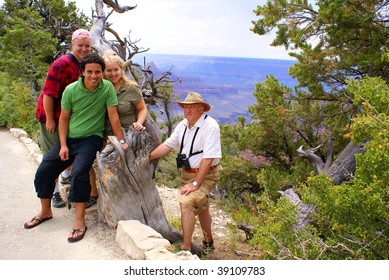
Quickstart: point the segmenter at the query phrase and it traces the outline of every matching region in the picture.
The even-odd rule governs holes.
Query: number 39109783
[[[217,270],[217,274],[220,275],[265,275],[265,267],[242,267],[236,266],[238,267],[218,267]]]

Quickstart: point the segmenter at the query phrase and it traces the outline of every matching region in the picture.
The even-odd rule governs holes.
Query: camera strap
[[[200,128],[201,127],[197,127],[196,131],[192,140],[192,141],[189,154],[188,156],[188,160],[191,156],[199,154],[203,152],[203,150],[192,153],[193,149],[194,142],[197,134]],[[186,125],[184,132],[181,143],[180,152],[181,155],[182,153],[184,140],[187,128],[187,126]],[[205,115],[204,120],[209,116],[207,115]]]

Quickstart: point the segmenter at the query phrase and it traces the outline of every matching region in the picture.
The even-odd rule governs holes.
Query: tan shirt
[[[117,93],[118,100],[118,104],[117,109],[120,122],[122,127],[127,131],[134,122],[136,122],[137,115],[136,106],[143,98],[139,86],[135,85],[124,86],[120,87]],[[106,123],[105,136],[112,135],[112,129],[109,121],[107,119]]]

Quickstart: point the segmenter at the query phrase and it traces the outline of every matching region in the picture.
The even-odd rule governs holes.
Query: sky
[[[122,14],[115,13],[108,18],[108,22],[113,23],[111,27],[123,37],[128,35],[131,30],[131,40],[141,40],[135,45],[145,49],[149,48],[149,54],[170,54],[239,57],[279,59],[291,59],[283,47],[271,47],[270,44],[275,35],[259,36],[250,31],[253,26],[251,22],[257,19],[253,11],[258,5],[263,5],[267,0],[131,0],[117,0],[121,6],[138,6],[134,9]],[[90,17],[91,9],[95,7],[95,0],[76,0],[76,6]],[[107,15],[110,9],[105,8],[105,12]]]

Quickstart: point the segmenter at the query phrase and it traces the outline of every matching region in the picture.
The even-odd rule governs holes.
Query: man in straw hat
[[[200,247],[207,251],[214,249],[212,233],[211,227],[212,219],[209,209],[209,203],[208,199],[211,189],[219,181],[221,168],[218,164],[221,157],[220,128],[216,120],[204,113],[210,110],[210,105],[204,101],[201,95],[196,92],[189,92],[185,100],[181,102],[177,102],[184,110],[184,119],[177,126],[170,137],[151,152],[149,159],[153,160],[161,157],[174,149],[178,150],[177,161],[177,167],[181,169],[181,177],[183,181],[183,185],[180,189],[180,195],[181,223],[183,234],[182,250],[190,250],[192,235],[194,230],[196,214],[198,216],[204,237]]]

